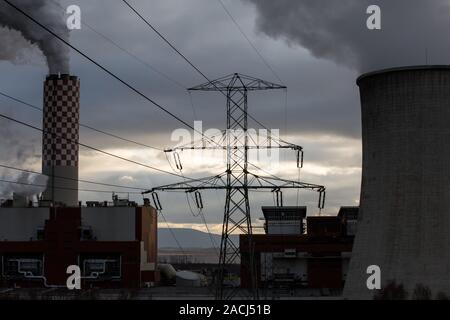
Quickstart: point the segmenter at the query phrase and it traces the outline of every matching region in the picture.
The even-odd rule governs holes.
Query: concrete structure
[[[382,286],[392,279],[403,285],[410,294],[416,284],[422,284],[429,287],[434,295],[440,291],[450,294],[450,129],[450,66],[419,66],[384,70],[362,75],[357,81],[361,96],[362,120],[363,161],[359,222],[344,297],[356,299],[372,299],[374,292],[367,289],[366,283],[367,277],[366,270],[369,265],[378,265],[381,269]]]
[[[176,286],[179,287],[200,287],[205,286],[207,285],[207,281],[205,276],[201,274],[195,272],[183,270],[184,271],[180,271],[176,272]]]
[[[342,207],[337,216],[315,216],[307,217],[307,233],[302,232],[304,228],[297,227],[297,233],[285,231],[292,231],[291,226],[280,228],[266,228],[266,234],[253,234],[254,248],[254,253],[257,263],[257,278],[259,286],[265,288],[314,288],[341,289],[346,279],[354,236],[346,233],[346,223],[353,221],[358,212],[358,207]],[[263,211],[266,218],[266,226],[270,226],[273,221],[278,222],[282,219],[286,218],[291,221],[302,221],[306,214],[306,207],[263,207]],[[243,259],[248,259],[249,250],[247,236],[240,235],[240,250]],[[247,288],[250,284],[248,271],[245,264],[241,264],[241,286]],[[284,217],[277,217],[277,213],[281,215],[284,211]]]
[[[159,281],[159,273],[157,269],[157,214],[155,209],[149,206],[137,207],[30,207],[19,208],[11,207],[0,207],[0,284],[4,286],[35,287],[65,287],[67,277],[66,270],[69,265],[78,265],[82,273],[82,287],[121,288],[140,288]]]
[[[62,75],[51,75],[47,76],[44,86],[43,137],[42,154],[42,172],[49,176],[46,189],[43,194],[43,199],[55,205],[78,206],[78,180],[79,120],[80,94],[80,83],[77,77],[64,74]]]
[[[306,217],[306,210],[307,210],[305,206],[297,207],[280,207],[266,206],[261,208],[264,214],[265,222],[264,227],[267,234],[294,234],[296,235],[304,233],[304,220]]]

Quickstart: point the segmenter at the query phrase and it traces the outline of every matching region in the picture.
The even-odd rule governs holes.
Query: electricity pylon
[[[323,207],[325,198],[325,187],[318,185],[281,179],[272,175],[265,177],[254,174],[249,171],[249,165],[261,170],[261,169],[249,162],[249,150],[256,149],[291,149],[297,152],[297,166],[301,167],[303,163],[303,150],[300,146],[288,143],[269,134],[265,141],[264,145],[258,145],[248,131],[248,104],[247,95],[249,91],[287,89],[284,86],[236,73],[201,85],[190,88],[189,91],[219,91],[227,95],[227,124],[225,133],[219,141],[215,141],[214,138],[204,137],[187,145],[177,147],[164,151],[169,152],[175,152],[175,161],[178,169],[182,168],[177,151],[190,150],[212,150],[217,149],[226,151],[226,171],[218,175],[201,179],[192,179],[177,183],[156,187],[143,193],[151,193],[156,209],[162,209],[156,191],[183,191],[195,193],[195,198],[198,208],[203,207],[200,191],[225,189],[226,193],[218,271],[216,287],[216,299],[231,299],[237,290],[227,290],[224,285],[225,275],[227,268],[238,260],[249,270],[251,286],[251,298],[258,299],[258,285],[253,252],[252,227],[249,200],[249,190],[266,189],[276,192],[277,205],[282,207],[282,196],[281,189],[307,189],[319,192],[319,207]],[[237,231],[247,235],[249,252],[246,260],[241,259],[239,247],[231,240],[230,235]]]

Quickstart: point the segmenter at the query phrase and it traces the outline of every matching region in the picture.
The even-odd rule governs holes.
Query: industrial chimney
[[[44,100],[43,133],[42,172],[49,176],[47,187],[43,194],[43,200],[57,205],[74,206],[78,206],[78,155],[79,147],[78,143],[79,139],[79,115],[80,83],[77,77],[66,74],[54,74],[47,76],[44,85]]]
[[[363,154],[362,181],[358,227],[343,296],[352,299],[371,299],[378,290],[369,290],[367,284],[368,277],[367,268],[372,265],[380,266],[382,288],[392,280],[404,286],[410,297],[416,285],[421,284],[430,288],[434,296],[440,292],[450,295],[450,105],[450,66],[421,66],[384,70],[363,75],[357,81],[361,97]]]

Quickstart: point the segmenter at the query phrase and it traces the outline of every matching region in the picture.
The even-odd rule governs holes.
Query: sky
[[[135,0],[130,2],[182,52],[211,79],[237,72],[277,83],[281,80],[288,90],[249,93],[249,113],[271,129],[279,129],[282,139],[303,146],[305,153],[305,162],[300,174],[301,181],[322,185],[327,187],[327,202],[322,214],[336,214],[340,206],[358,205],[361,175],[361,136],[359,93],[355,81],[359,74],[381,68],[418,64],[447,64],[450,44],[437,38],[449,30],[449,2],[444,0],[420,1],[290,0],[222,0],[227,9],[276,74],[267,67],[243,36],[217,0]],[[81,7],[82,30],[72,30],[68,36],[72,44],[190,124],[202,119],[204,129],[213,128],[223,129],[226,124],[226,100],[219,93],[187,93],[186,88],[205,83],[204,79],[163,42],[119,0],[62,0],[62,8],[74,4]],[[177,144],[170,139],[175,130],[184,126],[150,104],[72,50],[70,54],[70,71],[81,80],[81,123],[162,149]],[[28,43],[18,32],[2,27],[0,31],[1,40],[6,44],[0,54],[0,91],[38,106],[42,105],[42,84],[48,71],[46,60],[37,44]],[[80,148],[80,179],[148,188],[175,182],[179,179]],[[40,171],[41,139],[40,133],[0,119],[0,162]],[[81,128],[80,141],[109,152],[166,170],[172,170],[164,153],[128,143]],[[160,193],[164,214],[170,226],[205,230],[203,223],[189,208],[185,194]],[[183,174],[192,177],[209,176],[225,171],[221,159],[203,154],[201,159],[188,152],[182,152]],[[221,191],[203,192],[204,214],[211,231],[220,233],[225,194]],[[297,180],[299,176],[294,151],[282,151],[279,163],[260,163],[268,171],[282,178]],[[0,96],[0,112],[40,127],[42,120],[41,114]],[[317,215],[317,193],[288,191],[284,195],[284,205],[308,205],[308,215]],[[255,224],[261,225],[261,205],[273,205],[273,194],[257,192],[250,195],[252,217]],[[382,10],[382,30],[368,30],[366,26],[368,4],[379,4]],[[80,192],[80,200],[111,200],[108,194]],[[17,178],[17,173],[3,169],[0,174],[9,179]],[[8,45],[21,47],[9,59]],[[112,189],[79,183],[81,188]],[[131,199],[142,203],[142,195],[130,195]],[[250,120],[249,126],[258,130],[259,125]],[[0,184],[3,195],[9,188]],[[114,45],[99,33],[114,41]],[[127,49],[127,54],[116,46]]]

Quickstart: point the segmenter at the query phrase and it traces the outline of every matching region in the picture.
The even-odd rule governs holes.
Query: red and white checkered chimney
[[[78,177],[79,147],[78,143],[79,139],[79,119],[80,83],[78,77],[65,74],[54,74],[47,76],[44,85],[43,141],[42,162],[42,172],[49,176],[46,190],[44,191],[42,199],[53,203],[53,205],[78,206]],[[60,177],[69,178],[64,179]]]

